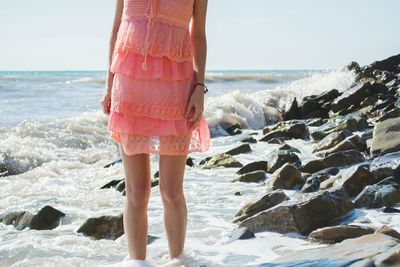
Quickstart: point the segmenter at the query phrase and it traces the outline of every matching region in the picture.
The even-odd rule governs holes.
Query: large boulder
[[[333,220],[344,215],[353,209],[354,207],[353,203],[344,191],[336,189],[334,190],[325,190],[310,194],[309,198],[300,201],[296,203],[283,202],[278,205],[258,213],[253,216],[246,219],[240,223],[241,227],[245,226],[254,232],[270,231],[274,231],[282,233],[293,232],[297,232],[307,236],[313,230],[329,225],[328,224]]]
[[[374,176],[368,169],[363,166],[358,165],[360,166],[353,167],[349,170],[343,174],[341,179],[336,180],[335,184],[342,186],[347,192],[351,197],[357,196],[367,185],[369,185],[373,184],[377,182],[377,180]]]
[[[339,243],[316,248],[304,249],[287,253],[273,260],[272,262],[259,265],[264,267],[271,266],[302,266],[306,267],[317,266],[342,267],[347,266],[357,267],[388,266],[399,266],[400,260],[398,256],[400,252],[400,248],[399,241],[387,235],[378,233],[364,235],[356,238],[347,239]],[[383,259],[388,259],[385,263]]]
[[[393,119],[388,119],[384,121],[377,123],[374,128],[373,135],[370,152],[372,157],[398,151],[400,150],[400,118],[391,118]]]
[[[267,172],[268,170],[268,161],[256,161],[247,164],[240,168],[236,173],[238,174],[242,174],[255,171],[261,170]]]
[[[270,183],[271,187],[274,189],[292,189],[296,187],[301,187],[304,182],[302,178],[301,172],[292,164],[288,163],[285,163],[285,164],[275,171],[272,175],[272,179]]]

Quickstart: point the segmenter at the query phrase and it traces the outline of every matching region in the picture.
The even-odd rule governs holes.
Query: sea
[[[95,240],[76,232],[86,219],[106,215],[119,215],[122,211],[125,197],[115,189],[99,189],[111,180],[124,178],[123,165],[119,163],[107,168],[102,167],[118,158],[118,147],[109,137],[107,129],[107,117],[102,111],[100,103],[104,91],[106,75],[105,71],[0,71],[0,163],[6,166],[18,167],[23,173],[0,177],[0,215],[12,211],[28,211],[35,213],[47,204],[67,214],[58,226],[51,230],[16,229],[13,225],[0,224],[0,266],[105,266],[119,263],[127,254],[127,242],[124,235],[115,240],[104,239]],[[236,172],[230,168],[206,169],[186,166],[184,188],[188,212],[188,222],[185,245],[185,252],[192,257],[193,266],[205,265],[209,267],[230,266],[253,266],[270,261],[286,253],[323,245],[313,243],[295,233],[282,234],[271,232],[256,233],[256,238],[244,240],[231,240],[230,235],[237,226],[231,221],[241,206],[266,194],[266,187],[256,183],[231,182]],[[262,128],[276,121],[277,111],[287,108],[295,97],[300,102],[304,96],[321,93],[335,88],[342,91],[351,86],[355,80],[354,73],[344,69],[331,70],[211,70],[206,72],[206,80],[209,90],[205,97],[204,115],[211,131],[211,144],[209,152],[190,154],[196,165],[204,158],[237,146],[244,135],[255,134],[261,136]],[[147,259],[155,265],[167,262],[168,247],[163,224],[163,208],[158,187],[152,187],[148,211],[149,234],[159,237],[147,247]],[[375,210],[355,211],[349,223],[367,222],[376,227],[387,224],[400,231],[400,223],[389,214],[384,214]],[[278,145],[259,142],[253,152],[234,156],[244,164],[259,160]],[[304,157],[313,157],[312,148],[302,140],[288,140],[289,144],[301,150]],[[237,122],[243,129],[243,134],[230,136],[222,126]],[[151,169],[153,175],[158,169],[158,155],[151,155]],[[289,196],[295,192],[284,190]]]

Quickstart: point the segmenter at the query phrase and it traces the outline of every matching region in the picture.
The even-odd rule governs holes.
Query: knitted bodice
[[[124,6],[121,23],[114,52],[113,54],[131,52],[138,53],[144,56],[144,60],[142,64],[142,69],[147,71],[147,55],[159,57],[165,56],[177,62],[190,61],[193,55],[193,49],[190,42],[189,24],[193,13],[193,8],[194,0],[124,0]]]
[[[150,20],[165,22],[177,26],[184,28],[188,26],[193,12],[193,8],[194,0],[124,0],[124,7],[123,14],[131,18],[144,18],[146,17]]]

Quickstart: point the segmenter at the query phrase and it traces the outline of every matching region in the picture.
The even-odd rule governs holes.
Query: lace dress
[[[210,132],[206,121],[203,115],[199,124],[194,130],[190,130],[189,123],[184,115],[190,96],[194,89],[193,49],[191,43],[189,26],[193,11],[194,0],[125,0],[121,22],[116,41],[110,69],[114,76],[111,98],[111,106],[108,127],[111,138],[122,146],[126,154],[130,155],[140,153],[154,153],[168,155],[179,155],[194,152],[203,152],[209,149],[210,141]]]

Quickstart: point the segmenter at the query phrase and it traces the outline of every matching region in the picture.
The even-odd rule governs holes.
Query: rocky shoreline
[[[342,223],[357,209],[375,209],[383,213],[400,214],[400,54],[362,67],[354,61],[346,67],[356,73],[356,82],[349,88],[341,92],[335,89],[316,95],[306,96],[299,104],[296,97],[286,110],[282,111],[281,121],[243,137],[235,148],[203,159],[197,164],[190,156],[187,161],[188,166],[207,169],[232,168],[237,177],[231,183],[257,183],[266,189],[265,195],[241,207],[232,219],[237,228],[231,235],[231,240],[257,238],[255,234],[264,231],[271,231],[284,234],[294,232],[313,242],[327,246],[289,253],[261,266],[400,266],[400,233],[388,226],[377,228]],[[24,210],[0,214],[0,222],[14,225],[19,231],[27,227],[39,230],[56,228],[66,214],[50,206],[45,206],[36,215]],[[122,213],[118,216],[105,216],[87,219],[76,232],[95,239],[116,239],[123,234]],[[240,163],[234,156],[244,153],[250,153],[261,142],[279,145],[277,149],[267,152],[260,160],[245,164]],[[313,158],[304,157],[301,151],[285,142],[294,139],[302,139],[312,148]],[[125,179],[118,179],[105,184],[101,189],[115,188],[125,196]],[[242,131],[238,125],[230,125],[225,128],[230,135],[240,135]],[[158,173],[154,173],[152,186],[158,186]],[[115,164],[121,164],[121,159],[103,166],[107,168]],[[10,175],[11,171],[3,166],[0,172]],[[285,195],[285,190],[293,190],[292,196]],[[149,243],[158,237],[149,236]],[[241,195],[241,191],[234,194]]]

